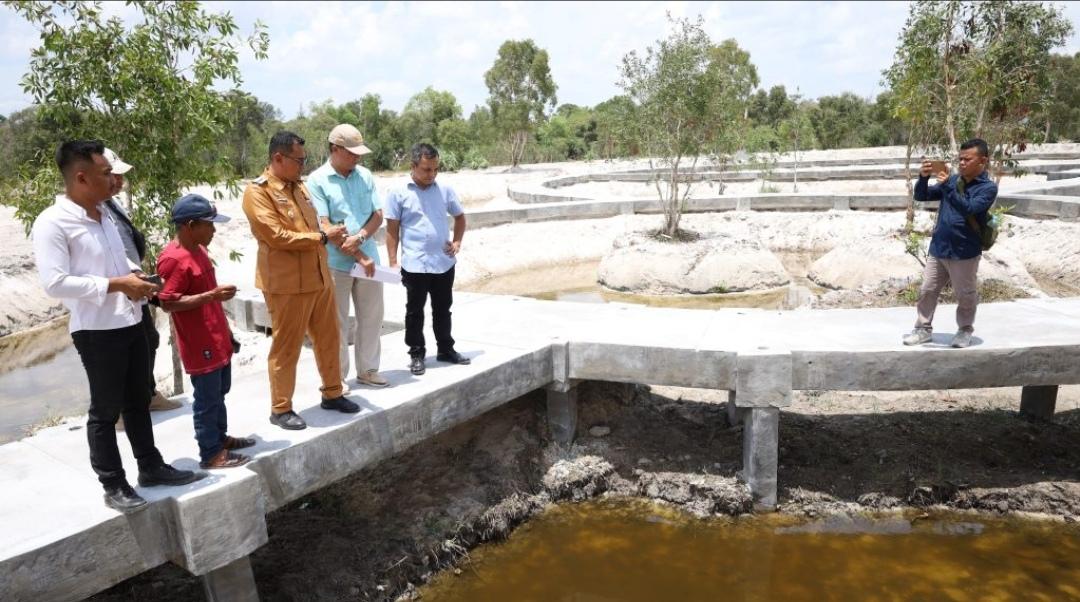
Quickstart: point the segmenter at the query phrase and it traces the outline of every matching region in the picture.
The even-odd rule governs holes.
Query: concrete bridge
[[[306,352],[299,368],[297,406],[311,427],[303,431],[284,431],[269,425],[265,374],[238,379],[229,398],[231,429],[257,438],[253,461],[246,468],[214,472],[210,477],[185,487],[144,489],[149,508],[128,517],[104,507],[85,449],[85,433],[78,427],[58,426],[0,448],[0,551],[0,588],[6,600],[76,600],[169,560],[202,576],[210,600],[256,600],[257,596],[247,555],[268,541],[264,514],[530,391],[546,387],[549,420],[556,438],[567,443],[575,434],[577,409],[576,382],[598,380],[731,390],[730,418],[744,423],[743,477],[761,509],[776,504],[779,410],[790,404],[792,390],[904,390],[977,387],[1024,386],[1021,410],[1044,418],[1052,415],[1057,385],[1080,383],[1080,300],[1027,300],[981,306],[976,343],[964,351],[947,348],[947,334],[926,347],[903,348],[899,338],[913,320],[911,308],[780,312],[736,309],[709,311],[550,302],[512,297],[461,294],[455,306],[455,332],[460,335],[459,349],[474,360],[470,367],[433,363],[424,377],[413,378],[404,367],[386,372],[394,387],[351,395],[364,409],[351,417],[318,409],[316,388],[314,362]],[[189,404],[181,409],[155,415],[155,432],[164,456],[189,469],[196,465]],[[400,334],[389,334],[384,342],[388,351],[401,348]]]
[[[82,425],[62,425],[0,447],[0,589],[4,600],[78,600],[169,560],[202,577],[209,600],[257,600],[248,555],[267,541],[265,514],[528,392],[546,388],[549,421],[557,441],[568,443],[577,431],[577,381],[593,380],[708,388],[730,391],[728,420],[743,422],[742,476],[760,509],[776,505],[779,416],[795,390],[898,390],[1022,386],[1021,412],[1045,419],[1053,415],[1057,385],[1080,383],[1080,299],[1025,300],[981,306],[975,344],[964,350],[948,349],[946,333],[923,347],[903,348],[899,338],[913,323],[912,308],[777,312],[751,309],[691,310],[547,302],[513,297],[459,294],[454,308],[459,350],[474,359],[469,367],[433,363],[424,377],[414,378],[404,366],[386,372],[394,387],[351,395],[364,409],[351,417],[319,410],[314,362],[306,351],[298,369],[297,408],[311,426],[305,431],[283,431],[268,424],[267,382],[263,373],[236,380],[228,401],[233,432],[257,437],[253,462],[241,469],[217,472],[189,486],[141,490],[151,504],[138,514],[124,516],[102,505],[100,487],[89,465]],[[696,201],[693,210],[760,209],[890,209],[904,206],[890,195],[757,195]],[[508,222],[605,216],[655,209],[653,201],[564,200],[521,208],[469,213],[473,226]],[[1021,215],[1067,219],[1078,217],[1080,181],[1064,179],[1001,197]],[[180,409],[154,415],[156,438],[165,457],[188,469],[196,466],[189,404]],[[255,328],[268,322],[257,296],[240,295],[230,310],[240,327]],[[400,335],[391,333],[385,341],[388,360],[401,345]],[[390,288],[386,307],[404,307],[399,291]],[[125,466],[136,465],[124,444]],[[938,309],[947,323],[950,306]]]

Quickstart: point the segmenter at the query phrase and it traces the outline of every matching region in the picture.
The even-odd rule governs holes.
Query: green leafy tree
[[[438,127],[441,122],[454,119],[461,119],[462,113],[461,108],[452,92],[436,90],[430,86],[409,99],[399,118],[401,122],[400,129],[404,137],[403,141],[406,147],[410,147],[414,144],[421,142],[431,143],[439,147],[444,146],[438,137]]]
[[[744,117],[749,95],[756,82],[756,73],[748,74],[749,60],[733,53],[730,46],[715,47],[704,30],[703,19],[672,19],[673,30],[666,39],[659,40],[642,54],[633,51],[623,57],[619,85],[632,100],[634,108],[632,118],[637,124],[644,151],[657,158],[665,173],[655,181],[664,218],[663,234],[668,237],[677,237],[682,211],[693,187],[687,172],[693,171],[703,153],[721,154],[723,146],[739,138],[731,130],[745,126]]]
[[[810,119],[813,124],[816,137],[822,148],[827,149],[861,147],[867,145],[863,137],[868,124],[869,102],[852,93],[849,92],[834,96],[824,96],[818,99],[816,105],[810,112]]]
[[[251,94],[238,90],[231,90],[225,95],[229,105],[230,117],[228,123],[229,127],[225,135],[223,153],[229,160],[232,167],[232,174],[236,177],[252,176],[261,170],[265,162],[266,141],[269,132],[279,120],[278,112],[273,105],[261,101]]]
[[[4,2],[40,31],[41,46],[33,50],[22,86],[38,105],[41,118],[55,124],[55,133],[63,138],[101,138],[136,168],[128,174],[132,221],[147,235],[150,263],[169,235],[171,206],[186,185],[230,180],[234,169],[227,157],[206,150],[218,148],[233,115],[228,97],[217,89],[240,86],[239,51],[245,43],[258,58],[265,58],[270,38],[259,23],[245,40],[231,15],[204,11],[197,2],[130,4],[141,17],[128,27],[116,17],[105,19],[99,2]],[[14,197],[18,218],[29,225],[46,205],[36,193]],[[174,345],[174,389],[182,390],[182,381]],[[22,187],[22,192],[35,193],[35,186]]]
[[[488,102],[493,120],[500,131],[506,136],[509,143],[511,168],[518,166],[524,155],[530,132],[546,119],[547,112],[555,107],[557,87],[551,76],[547,51],[540,48],[530,39],[519,41],[507,40],[500,47],[494,64],[485,74],[485,81],[490,93]]]
[[[992,149],[995,171],[999,174],[1039,131],[1044,124],[1034,117],[1051,97],[1052,87],[1049,78],[1050,50],[1063,44],[1073,28],[1058,8],[1035,2],[1007,2],[933,1],[923,0],[912,5],[907,21],[900,35],[893,65],[883,73],[892,93],[896,116],[908,125],[908,181],[911,189],[910,157],[915,146],[925,149],[946,148],[950,158],[957,156],[960,138],[977,136],[987,140]],[[909,208],[908,229],[913,217],[913,209]]]
[[[230,98],[214,89],[219,86],[238,86],[241,80],[238,64],[240,47],[244,42],[231,15],[206,12],[196,3],[132,3],[142,18],[128,28],[117,18],[104,19],[99,2],[4,2],[38,29],[42,45],[32,51],[29,70],[22,80],[22,88],[36,101],[42,120],[52,120],[55,133],[64,138],[101,138],[136,167],[128,175],[132,204],[132,219],[156,248],[168,238],[170,208],[185,185],[228,180],[234,171],[227,157],[202,151],[218,147],[232,118]],[[245,41],[259,59],[265,57],[269,38],[260,24]],[[36,215],[24,214],[31,223]]]
[[[1050,95],[1038,114],[1038,119],[1044,126],[1042,141],[1049,142],[1066,140],[1073,141],[1080,140],[1080,52],[1075,55],[1051,55],[1049,65],[1049,79],[1051,83]]]

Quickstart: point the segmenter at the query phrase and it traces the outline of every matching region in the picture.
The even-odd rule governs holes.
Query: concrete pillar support
[[[733,427],[742,423],[742,417],[745,413],[745,408],[741,409],[736,406],[736,391],[730,390],[728,395],[727,412],[727,418],[729,427]]]
[[[211,571],[202,577],[205,595],[208,602],[259,602],[259,597],[252,570],[249,557],[245,556],[220,568]]]
[[[1050,420],[1054,415],[1058,390],[1058,385],[1024,386],[1022,390],[1020,413],[1022,417],[1046,420]]]
[[[577,382],[562,386],[553,385],[546,388],[546,398],[548,425],[553,438],[556,442],[562,445],[568,445],[573,442],[576,435],[578,418],[577,397]]]
[[[776,509],[777,498],[778,441],[779,408],[754,407],[743,410],[743,466],[742,477],[751,489],[755,509],[772,511]]]

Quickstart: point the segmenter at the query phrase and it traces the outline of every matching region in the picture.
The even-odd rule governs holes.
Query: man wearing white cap
[[[131,170],[132,166],[122,161],[113,150],[106,148],[103,155],[112,168],[112,185],[109,198],[104,204],[112,215],[116,224],[128,258],[135,264],[142,265],[146,252],[146,243],[144,235],[133,225],[129,217],[118,201],[119,195],[124,186],[124,174]],[[160,344],[160,337],[148,304],[144,299],[142,303],[142,317],[141,324],[145,332],[149,349],[150,372],[148,376],[153,394],[150,405],[150,411],[162,411],[175,409],[181,406],[180,402],[169,399],[156,390],[156,380],[154,376],[154,368],[157,350]],[[117,424],[117,428],[123,428],[122,416]]]
[[[349,319],[350,299],[355,311],[354,350],[357,384],[383,388],[390,383],[378,373],[381,354],[380,337],[384,311],[383,284],[371,279],[379,260],[377,248],[373,238],[383,221],[381,204],[371,172],[359,164],[360,158],[372,151],[364,145],[361,133],[353,125],[341,124],[332,129],[328,137],[330,153],[327,162],[309,175],[307,182],[322,227],[325,231],[335,224],[344,224],[348,235],[341,245],[328,245],[329,265],[334,283],[340,333],[340,359],[343,382],[347,378],[350,364],[348,351],[349,333],[353,327]],[[358,262],[368,278],[352,277],[351,271]]]

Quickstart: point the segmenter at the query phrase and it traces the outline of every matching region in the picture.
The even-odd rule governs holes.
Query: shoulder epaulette
[[[266,183],[267,183],[268,179],[265,175],[262,175],[252,181],[254,184],[258,185],[262,185]]]

